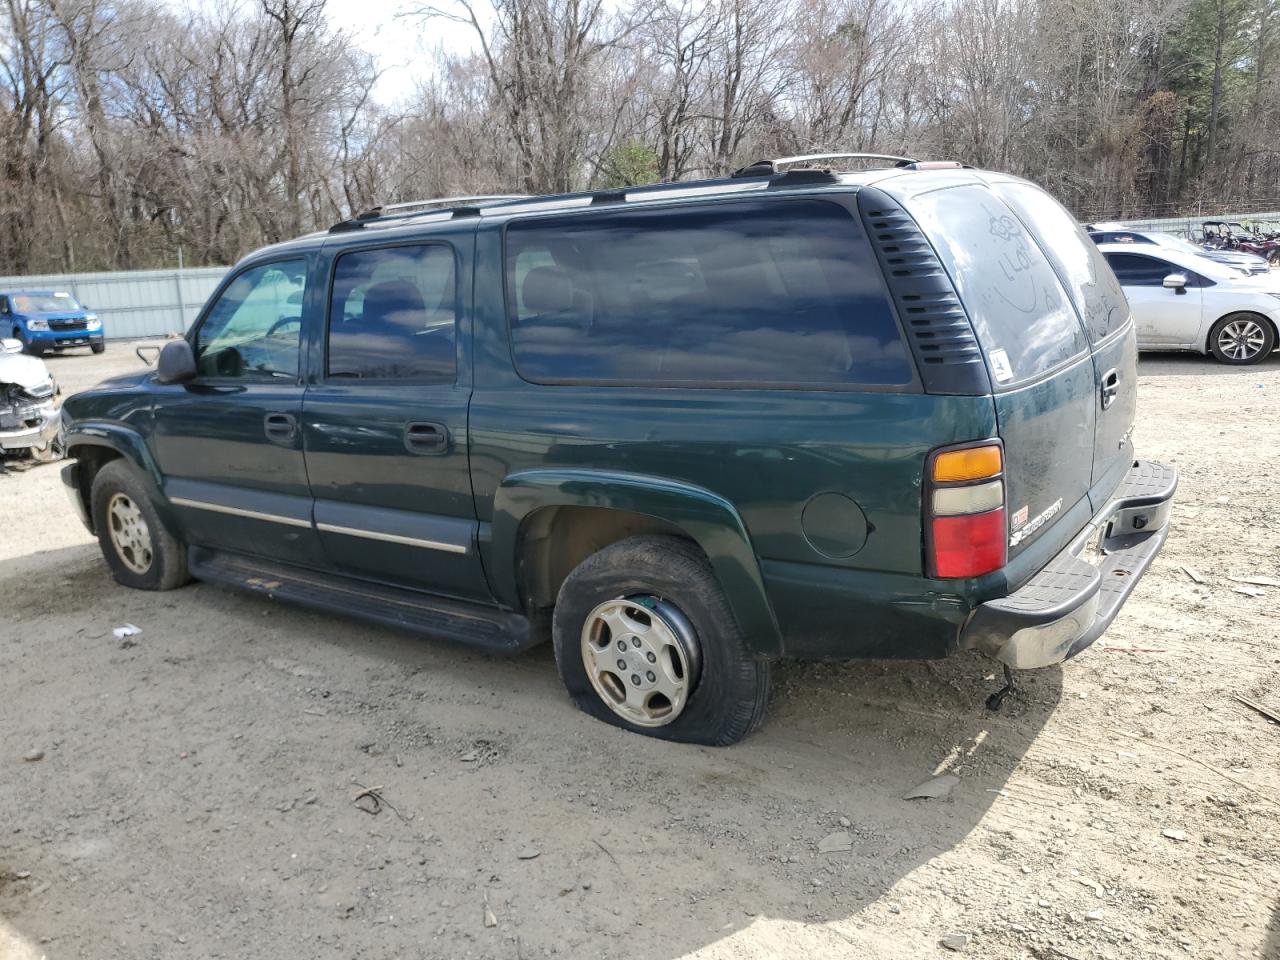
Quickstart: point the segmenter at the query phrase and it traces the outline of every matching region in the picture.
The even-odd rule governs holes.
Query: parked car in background
[[[1265,258],[1270,265],[1280,265],[1280,239],[1259,234],[1241,222],[1227,221],[1207,221],[1202,224],[1202,233],[1205,247],[1210,249],[1253,254]]]
[[[21,342],[26,351],[38,356],[48,351],[61,352],[66,349],[87,346],[95,353],[102,353],[105,348],[103,326],[96,314],[82,306],[69,293],[62,291],[10,290],[0,292],[0,331]]]
[[[258,250],[232,269],[185,337],[165,345],[155,371],[116,378],[66,400],[69,493],[119,583],[142,589],[174,589],[193,577],[508,653],[550,638],[563,683],[577,707],[602,720],[663,739],[723,745],[745,736],[763,717],[772,662],[784,658],[935,658],[975,649],[1016,670],[1046,667],[1082,652],[1105,631],[1165,541],[1177,477],[1173,468],[1133,457],[1137,349],[1128,307],[1113,274],[1070,214],[1031,182],[945,163],[845,154],[758,162],[728,178],[499,202],[474,197],[363,213],[321,233]]]
[[[1280,322],[1280,279],[1269,276],[1246,276],[1227,265],[1215,263],[1196,254],[1159,246],[1138,246],[1131,243],[1105,243],[1098,246],[1121,284],[1133,314],[1140,350],[1187,350],[1208,354],[1226,364],[1251,364],[1264,360],[1277,346],[1277,326]]]
[[[1169,233],[1153,231],[1130,230],[1119,224],[1089,224],[1086,229],[1095,243],[1122,243],[1142,245],[1153,245],[1205,257],[1212,261],[1232,266],[1247,274],[1266,274],[1271,266],[1267,259],[1256,254],[1238,250],[1203,247]]]
[[[28,455],[40,460],[54,460],[62,456],[59,432],[60,418],[55,406],[56,384],[43,360],[22,354],[22,345],[19,341],[7,338],[0,340],[0,453]]]

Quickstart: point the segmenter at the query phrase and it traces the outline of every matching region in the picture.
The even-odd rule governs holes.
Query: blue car
[[[26,290],[0,292],[0,336],[9,336],[20,341],[27,352],[37,355],[50,351],[60,352],[67,348],[87,346],[95,353],[102,353],[105,348],[102,323],[95,314],[82,306],[68,292]]]

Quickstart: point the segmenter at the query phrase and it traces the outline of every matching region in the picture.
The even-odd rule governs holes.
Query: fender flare
[[[702,487],[664,478],[622,472],[573,469],[548,470],[536,469],[508,475],[495,493],[490,535],[481,550],[496,596],[514,609],[522,608],[517,567],[523,523],[535,511],[549,507],[576,506],[612,509],[653,517],[675,526],[686,533],[706,554],[752,654],[772,658],[782,655],[782,637],[768,599],[758,561],[742,519],[730,501]]]
[[[78,448],[89,447],[109,449],[122,458],[133,464],[151,490],[154,505],[166,523],[172,525],[175,519],[163,491],[162,474],[142,435],[133,429],[108,421],[77,421],[68,427],[65,436],[65,447],[68,457],[76,459],[76,468],[81,457]],[[86,488],[85,479],[78,469],[74,471],[79,487],[79,493],[87,515],[91,516],[91,505],[88,500],[90,491]]]

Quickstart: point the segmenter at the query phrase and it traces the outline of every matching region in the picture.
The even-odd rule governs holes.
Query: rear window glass
[[[1099,342],[1124,324],[1129,315],[1127,302],[1098,249],[1072,215],[1043,190],[1027,183],[996,183],[992,188],[1020,217],[1066,282],[1069,292],[1093,342]],[[1150,240],[1133,233],[1116,233],[1127,242],[1152,244]]]
[[[533,381],[741,385],[831,384],[894,385],[912,382],[914,369],[883,289],[879,269],[858,223],[842,207],[824,201],[790,200],[759,203],[721,203],[675,209],[619,210],[607,214],[515,221],[507,229],[506,272],[513,352],[521,375]]]
[[[980,339],[993,379],[1002,387],[1030,379],[1083,352],[1087,346],[1079,321],[1049,262],[1012,212],[985,187],[969,186],[937,190],[911,199],[909,210],[932,241],[954,282]]]

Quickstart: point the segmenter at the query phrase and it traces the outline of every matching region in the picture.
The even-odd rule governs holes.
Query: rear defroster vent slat
[[[991,388],[975,333],[950,279],[932,247],[913,219],[889,196],[877,188],[864,188],[859,194],[859,210],[921,370],[925,388],[932,393],[983,394]]]

